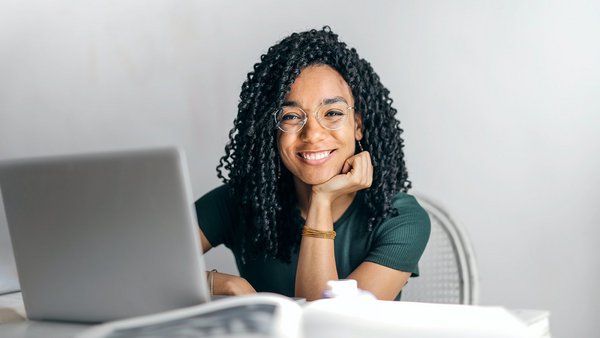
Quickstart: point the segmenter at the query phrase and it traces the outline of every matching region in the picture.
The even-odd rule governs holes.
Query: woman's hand
[[[331,202],[340,196],[358,191],[370,187],[372,183],[373,173],[373,168],[369,152],[364,151],[351,157],[346,160],[340,174],[333,177],[329,180],[321,184],[312,187],[313,196],[321,196],[326,198]]]
[[[240,295],[247,294],[256,293],[255,289],[252,287],[248,281],[241,277],[224,273],[214,272],[213,279],[213,295]]]

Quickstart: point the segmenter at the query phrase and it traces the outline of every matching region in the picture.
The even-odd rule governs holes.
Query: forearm
[[[313,300],[321,298],[322,293],[326,287],[327,281],[338,279],[338,275],[335,261],[334,246],[334,239],[328,239],[303,236],[301,241],[298,259],[295,288],[295,293],[297,297],[302,297],[308,300]],[[331,209],[331,203],[324,200],[322,201],[312,200],[308,211],[305,225],[314,229],[322,231],[329,231],[333,230],[333,219]]]

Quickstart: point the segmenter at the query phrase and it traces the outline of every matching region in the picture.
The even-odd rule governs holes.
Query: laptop
[[[29,319],[87,322],[103,322],[200,304],[209,300],[209,296],[187,169],[183,153],[175,148],[139,150],[4,161],[0,161],[0,183],[8,225],[10,231],[25,309]]]
[[[8,230],[8,227],[3,206],[1,192],[0,195],[0,295],[19,291],[19,285],[12,247]]]

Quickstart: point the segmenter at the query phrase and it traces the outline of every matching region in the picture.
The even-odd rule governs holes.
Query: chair
[[[427,246],[419,263],[420,276],[416,278],[411,278],[408,283],[403,289],[401,299],[403,301],[473,305],[478,303],[478,289],[479,278],[472,247],[462,228],[450,217],[448,213],[435,203],[424,197],[416,196],[422,207],[428,212],[431,222],[431,235]]]

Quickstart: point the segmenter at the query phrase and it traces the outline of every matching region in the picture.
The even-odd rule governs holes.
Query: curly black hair
[[[400,191],[406,192],[411,187],[404,161],[402,132],[388,90],[381,84],[380,79],[368,62],[360,57],[354,48],[349,48],[326,26],[319,30],[312,30],[292,34],[270,48],[253,67],[242,87],[237,117],[229,134],[229,141],[217,168],[218,177],[227,184],[240,209],[240,218],[235,230],[241,235],[238,239],[244,262],[246,255],[276,258],[289,263],[292,250],[297,250],[300,239],[300,227],[294,223],[298,214],[295,190],[291,174],[281,162],[276,144],[277,133],[272,112],[281,107],[293,83],[303,69],[313,65],[327,65],[337,70],[349,85],[355,100],[355,110],[363,116],[363,133],[362,146],[370,152],[374,169],[372,186],[358,195],[369,212],[369,221],[365,226],[370,230],[396,210],[390,207],[393,196]]]

